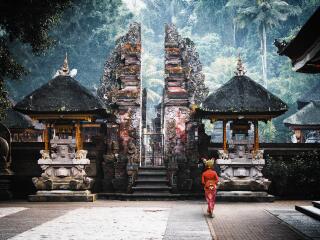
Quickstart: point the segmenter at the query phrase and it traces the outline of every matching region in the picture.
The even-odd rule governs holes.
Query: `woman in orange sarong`
[[[202,177],[202,183],[204,187],[206,200],[208,204],[208,208],[207,210],[208,214],[212,217],[214,217],[213,213],[215,202],[216,194],[216,190],[218,181],[218,177],[217,173],[213,170],[214,160],[215,159],[206,160],[204,159],[203,161],[207,169],[203,172]]]

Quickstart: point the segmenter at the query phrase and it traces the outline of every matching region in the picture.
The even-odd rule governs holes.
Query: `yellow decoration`
[[[210,159],[208,160],[204,159],[203,162],[205,164],[206,168],[208,168],[212,169],[214,164],[214,159]]]

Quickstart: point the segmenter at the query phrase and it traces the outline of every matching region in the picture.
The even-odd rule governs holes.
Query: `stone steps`
[[[165,178],[141,178],[137,180],[136,179],[136,184],[140,184],[143,185],[141,184],[152,185],[150,184],[157,185],[164,185],[162,184],[166,185],[168,184],[168,180]]]
[[[314,207],[319,208],[320,210],[320,201],[313,201],[312,203]]]
[[[135,186],[132,187],[133,192],[132,195],[134,197],[143,199],[145,197],[146,199],[159,198],[170,198],[170,191],[172,187],[168,186],[167,173],[165,167],[159,166],[154,167],[151,166],[139,167],[137,179],[135,182]]]
[[[295,206],[295,209],[300,212],[304,214],[320,221],[320,201],[314,201],[312,202],[313,206]]]

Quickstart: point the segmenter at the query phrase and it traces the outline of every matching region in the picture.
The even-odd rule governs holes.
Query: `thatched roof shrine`
[[[298,111],[294,114],[284,120],[283,123],[287,126],[293,128],[304,129],[302,128],[310,129],[314,128],[318,129],[320,126],[320,101],[313,101],[315,102],[311,102],[307,105]]]

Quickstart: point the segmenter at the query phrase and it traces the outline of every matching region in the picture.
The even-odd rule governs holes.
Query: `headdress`
[[[214,163],[214,159],[210,159],[208,160],[204,159],[203,162],[205,164],[206,168],[211,168],[212,170]]]

